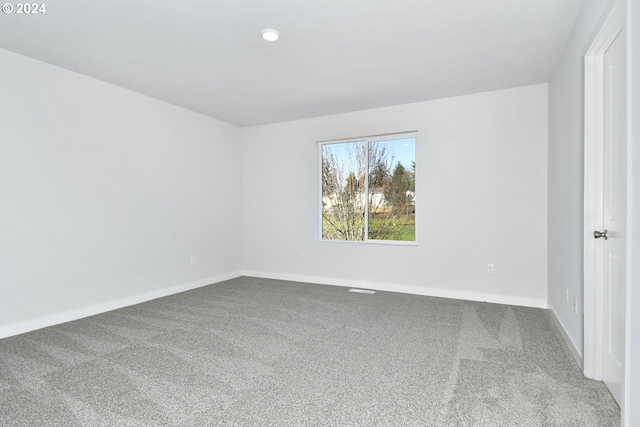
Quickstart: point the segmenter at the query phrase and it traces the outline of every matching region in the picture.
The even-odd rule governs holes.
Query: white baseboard
[[[284,280],[347,287],[365,288],[375,290],[446,298],[476,301],[521,306],[540,308],[547,308],[547,301],[542,299],[526,298],[512,296],[478,293],[463,291],[424,287],[412,285],[402,285],[377,282],[372,282],[312,276],[284,274],[269,272],[247,270],[243,270],[242,275],[264,278]]]
[[[38,318],[18,323],[0,326],[0,338],[4,338],[55,325],[102,313],[152,300],[216,283],[235,278],[240,276],[241,272],[233,272],[179,285],[153,291],[103,303]]]
[[[556,325],[574,358],[583,372],[584,368],[584,362],[581,349],[578,348],[570,337],[567,333],[562,323],[555,313],[552,307],[548,311],[549,315]]]
[[[413,285],[401,285],[378,282],[373,282],[323,277],[285,274],[259,271],[246,270],[207,278],[192,282],[94,305],[12,324],[0,326],[0,338],[4,338],[102,313],[117,309],[209,285],[242,276],[248,276],[345,287],[361,288],[391,292],[465,300],[477,301],[540,308],[547,308],[547,302],[543,300],[519,297],[422,287]],[[553,316],[573,352],[575,347],[566,335],[563,328],[554,314]],[[581,364],[582,357],[577,355],[577,359]]]

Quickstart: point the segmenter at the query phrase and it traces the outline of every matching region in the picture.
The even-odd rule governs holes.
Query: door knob
[[[608,239],[607,233],[607,230],[606,229],[602,232],[598,231],[594,231],[593,235],[595,239],[603,237],[605,241],[606,240]]]

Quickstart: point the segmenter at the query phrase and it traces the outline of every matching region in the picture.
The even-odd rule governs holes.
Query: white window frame
[[[329,140],[317,141],[318,151],[318,180],[317,199],[319,203],[317,210],[318,214],[317,226],[317,239],[322,242],[349,244],[374,244],[408,246],[418,246],[418,225],[417,216],[414,224],[415,234],[415,240],[411,241],[369,239],[368,235],[369,225],[369,155],[366,156],[367,160],[365,178],[365,198],[364,202],[365,208],[365,236],[364,240],[331,240],[323,238],[323,191],[322,186],[323,182],[322,175],[323,145],[363,142],[366,143],[368,153],[369,142],[387,141],[408,138],[415,138],[415,153],[414,153],[416,177],[418,176],[417,148],[418,144],[418,130],[393,133]],[[418,213],[418,197],[414,197],[415,212]],[[415,195],[419,194],[417,178],[415,184]]]

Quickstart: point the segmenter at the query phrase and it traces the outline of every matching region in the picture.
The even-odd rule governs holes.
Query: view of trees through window
[[[321,144],[322,196],[322,240],[364,241],[369,240],[404,241],[415,241],[415,156],[416,136],[412,134],[404,134],[391,137],[377,138],[365,138],[353,141],[325,143]]]

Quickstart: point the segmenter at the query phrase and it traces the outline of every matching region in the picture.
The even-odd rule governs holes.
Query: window
[[[320,143],[321,171],[321,240],[342,241],[376,241],[415,242],[415,187],[416,169],[415,158],[417,133],[399,134]]]

